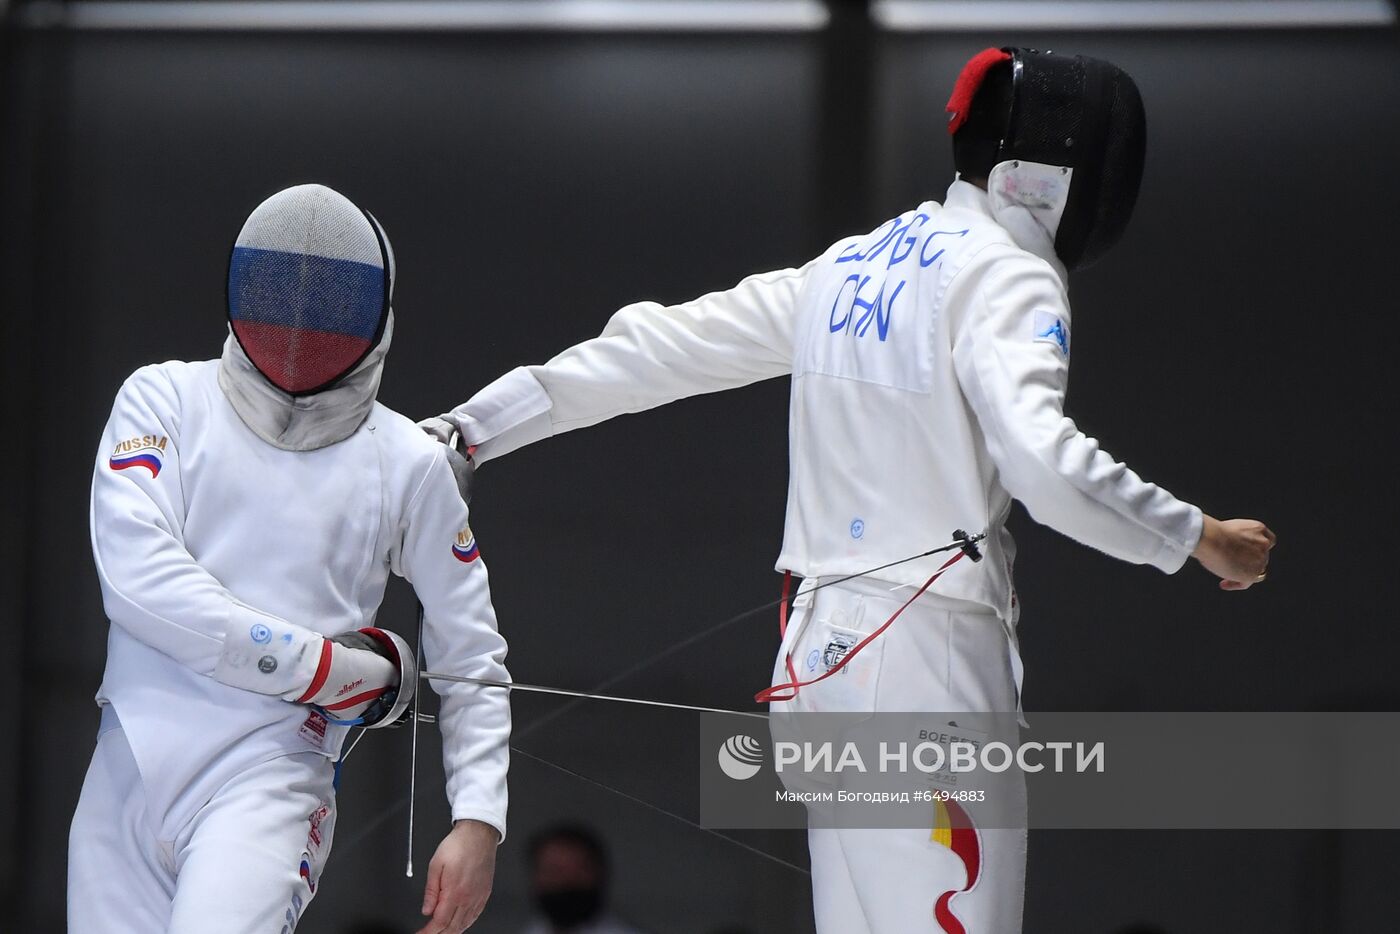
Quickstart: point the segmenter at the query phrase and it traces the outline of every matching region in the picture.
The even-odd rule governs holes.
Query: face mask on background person
[[[603,892],[598,886],[579,886],[538,892],[536,896],[537,905],[544,916],[557,930],[567,931],[600,917],[603,906]]]

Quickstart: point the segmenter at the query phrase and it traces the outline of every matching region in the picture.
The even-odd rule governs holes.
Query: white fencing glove
[[[475,448],[468,445],[455,424],[446,416],[429,417],[419,422],[417,426],[432,438],[446,446],[448,463],[452,470],[463,502],[470,505],[475,467],[475,462],[471,455]]]
[[[419,428],[439,442],[451,446],[462,443],[457,426],[445,416],[436,416],[421,420],[416,424]],[[462,453],[466,453],[463,448]]]
[[[382,630],[366,628],[323,639],[312,677],[298,696],[294,690],[281,696],[296,703],[312,705],[324,713],[331,722],[370,725],[382,720],[395,699],[401,682],[401,673],[396,657],[401,654]]]

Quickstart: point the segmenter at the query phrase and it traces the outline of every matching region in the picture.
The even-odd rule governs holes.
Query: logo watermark
[[[730,737],[721,744],[717,758],[721,770],[729,778],[736,781],[745,781],[754,777],[760,771],[763,761],[763,746],[754,738],[745,734],[738,734]]]
[[[701,720],[700,821],[707,828],[770,829],[807,827],[900,828],[928,827],[939,806],[955,803],[982,829],[1400,829],[1400,742],[1400,713],[1034,713],[1024,729],[1014,713],[781,713],[770,715],[768,735],[753,734],[752,720],[709,714]]]

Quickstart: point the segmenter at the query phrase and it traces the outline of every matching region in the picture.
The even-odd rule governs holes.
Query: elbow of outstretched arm
[[[1181,567],[1199,536],[1199,510],[1178,500],[1157,486],[1142,481],[1125,466],[1098,449],[1098,443],[1078,432],[1067,418],[1058,428],[1027,439],[1022,447],[998,463],[1003,471],[1003,486],[1023,504],[1034,520],[1115,558],[1137,564],[1149,564],[1170,574]]]
[[[1084,543],[1116,556],[1123,556],[1098,526],[1112,519],[1110,510],[1087,493],[1080,483],[1082,453],[1070,443],[1077,433],[1067,418],[1059,424],[1045,426],[1038,430],[1017,434],[1012,443],[992,451],[1003,485],[1010,495],[1020,501],[1034,520]]]
[[[1063,471],[1062,430],[1043,428],[1007,436],[999,443],[990,445],[990,450],[1005,489],[1025,506],[1032,517],[1043,524],[1055,525],[1054,519],[1062,510],[1071,486]]]
[[[1136,514],[1146,506],[1133,499],[1150,496],[1154,488],[1131,477],[1128,467],[1103,451],[1097,441],[1081,432],[1070,417],[1058,415],[1038,422],[1027,418],[1028,427],[1008,436],[1007,454],[998,459],[998,466],[1007,478],[1007,489],[1030,508],[1037,504],[1043,508],[1063,500],[1067,494],[1080,494],[1115,511]]]

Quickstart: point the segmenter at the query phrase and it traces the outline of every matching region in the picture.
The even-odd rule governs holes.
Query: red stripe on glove
[[[306,703],[322,689],[328,676],[331,666],[333,650],[331,639],[323,639],[320,658],[317,669],[311,683],[303,695],[295,703]]]

